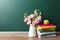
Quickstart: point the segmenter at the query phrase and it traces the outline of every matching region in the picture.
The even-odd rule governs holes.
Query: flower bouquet
[[[36,25],[40,23],[42,17],[41,16],[41,12],[39,10],[35,9],[33,13],[33,14],[28,15],[26,12],[24,15],[24,22],[27,22],[28,25],[30,25],[29,34],[28,33],[29,37],[35,37],[36,35]]]
[[[33,14],[28,15],[26,12],[24,15],[24,22],[27,22],[28,26],[29,25],[31,24],[34,25],[38,24],[41,20],[41,12],[39,10],[35,9]]]

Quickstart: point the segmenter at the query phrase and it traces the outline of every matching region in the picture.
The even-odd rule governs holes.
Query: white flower
[[[28,20],[25,16],[24,21],[24,22],[28,22],[26,21]]]
[[[31,24],[31,21],[28,21],[27,23],[28,25]]]

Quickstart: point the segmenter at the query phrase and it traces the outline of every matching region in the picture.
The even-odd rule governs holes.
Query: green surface
[[[26,12],[24,11],[34,12],[32,11],[36,8],[41,10],[42,14],[42,20],[47,19],[49,19],[51,23],[56,24],[57,28],[55,29],[58,31],[60,31],[60,0],[0,0],[0,31],[28,31],[29,28],[30,27],[25,24],[27,23],[24,23],[24,19],[23,14]]]

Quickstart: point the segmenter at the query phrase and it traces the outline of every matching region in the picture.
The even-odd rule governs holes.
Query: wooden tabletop
[[[24,37],[5,37],[7,38],[3,37],[5,38],[0,38],[0,40],[60,40],[60,36],[56,37],[48,38],[37,38],[39,37],[34,38]]]
[[[11,35],[9,38],[6,34],[5,36],[7,37],[0,37],[0,40],[60,40],[60,33],[55,34],[58,35],[56,37],[52,37],[46,38],[37,38],[39,37],[29,38],[26,33],[26,35],[24,34],[25,35],[22,34],[18,36],[16,35]],[[1,34],[1,36],[2,36],[2,35]]]

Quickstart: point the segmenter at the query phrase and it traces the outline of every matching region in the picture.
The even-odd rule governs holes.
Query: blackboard
[[[60,23],[59,25],[60,21],[60,0],[0,0],[0,31],[28,31],[29,27],[30,26],[25,24],[27,23],[24,23],[24,15],[25,11],[33,12],[34,9],[38,9],[41,10],[42,14],[42,21],[45,19],[49,19],[50,21],[50,23],[52,23],[56,25],[57,26],[56,30],[59,31],[60,31]]]

